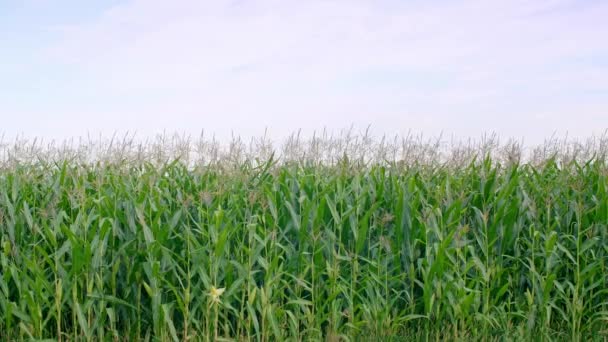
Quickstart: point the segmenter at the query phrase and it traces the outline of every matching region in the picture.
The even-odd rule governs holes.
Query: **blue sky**
[[[232,132],[246,136],[262,134],[266,128],[277,139],[300,128],[306,131],[370,126],[375,134],[414,132],[472,137],[491,132],[537,144],[554,133],[582,138],[608,130],[608,22],[608,1],[592,0],[401,1],[393,0],[321,0],[299,1],[257,0],[172,1],[150,0],[75,1],[61,0],[0,0],[0,133],[52,139],[130,131],[144,137],[165,131],[198,135],[202,129],[227,138]]]

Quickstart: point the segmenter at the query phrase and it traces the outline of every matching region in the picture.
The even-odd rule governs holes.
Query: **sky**
[[[305,133],[326,129],[331,132],[351,127],[361,131],[369,126],[374,134],[420,133],[429,136],[477,137],[489,132],[535,144],[553,135],[583,138],[608,130],[608,19],[608,0],[440,0],[436,1],[408,0],[170,0],[0,0],[0,135],[57,139],[128,132],[145,137],[160,133],[215,134],[220,140],[233,134],[246,137],[267,134],[278,139],[301,129]]]

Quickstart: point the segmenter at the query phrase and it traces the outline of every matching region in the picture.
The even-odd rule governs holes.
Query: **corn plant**
[[[159,164],[151,160],[86,163],[70,159],[12,163],[0,169],[0,339],[7,340],[53,339],[60,340],[254,341],[355,340],[608,340],[608,168],[603,158],[595,157],[585,161],[548,158],[541,163],[500,162],[488,155],[478,155],[465,163],[359,163],[344,157],[335,163],[278,160],[270,158],[193,166],[180,158]]]

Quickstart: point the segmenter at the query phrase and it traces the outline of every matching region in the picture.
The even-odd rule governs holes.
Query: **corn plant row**
[[[345,162],[329,166],[274,162],[244,163],[226,168],[192,168],[177,160],[160,166],[151,163],[79,165],[71,162],[13,165],[0,171],[0,340],[54,339],[59,341],[152,340],[156,341],[411,340],[608,340],[608,166],[599,159],[564,164],[548,158],[542,166],[514,163],[502,165],[487,158],[456,167],[441,165],[353,167]]]
[[[531,145],[515,139],[502,140],[495,134],[486,134],[477,139],[460,140],[454,137],[427,137],[417,134],[375,136],[368,130],[358,133],[350,129],[334,133],[325,130],[308,135],[294,133],[283,139],[275,140],[266,135],[248,140],[234,135],[231,140],[220,140],[203,132],[199,137],[175,134],[166,134],[141,139],[132,134],[114,135],[110,138],[83,138],[60,141],[22,138],[9,139],[0,134],[0,170],[20,164],[60,163],[67,160],[77,164],[143,164],[150,163],[158,167],[177,159],[190,167],[212,166],[227,167],[267,160],[271,157],[284,163],[295,163],[311,165],[334,165],[347,159],[351,165],[414,165],[464,167],[481,156],[491,156],[493,161],[505,164],[528,163],[538,166],[550,158],[561,164],[566,164],[572,161],[584,162],[591,159],[608,159],[608,131],[583,140],[553,137],[537,145]]]

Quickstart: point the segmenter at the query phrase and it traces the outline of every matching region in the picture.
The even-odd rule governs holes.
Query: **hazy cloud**
[[[86,130],[110,132],[119,129],[137,129],[143,133],[177,130],[198,133],[202,128],[220,133],[260,134],[267,126],[276,135],[299,128],[318,129],[372,124],[376,132],[417,131],[476,136],[488,130],[533,141],[557,131],[570,131],[571,135],[586,135],[608,128],[608,64],[608,48],[603,42],[608,34],[608,3],[600,1],[536,0],[403,2],[394,0],[374,1],[276,1],[266,0],[244,1],[179,1],[135,0],[112,6],[87,22],[52,26],[57,37],[41,49],[47,67],[59,66],[66,76],[54,76],[42,84],[53,97],[46,109],[15,101],[7,107],[24,114],[10,121],[8,126],[28,133],[24,118],[48,115],[38,133],[53,126],[59,134],[77,134]]]

